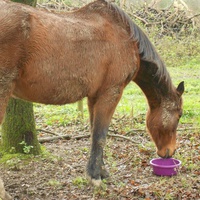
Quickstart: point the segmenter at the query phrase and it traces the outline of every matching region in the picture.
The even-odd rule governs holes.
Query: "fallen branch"
[[[49,131],[41,129],[37,129],[37,131],[48,133],[53,135],[57,135],[53,137],[49,137],[39,138],[39,142],[42,143],[53,141],[53,140],[64,139],[68,140],[73,139],[78,140],[84,138],[89,138],[90,136],[90,134],[78,135],[79,136],[67,135],[60,135],[56,133]],[[108,133],[108,137],[114,137],[124,139],[132,142],[133,143],[138,144],[141,142],[137,142],[128,137],[122,135],[116,134],[112,134]],[[199,130],[200,128],[200,127],[191,127],[187,128],[182,128],[176,130],[178,131],[195,130]],[[129,134],[132,131],[145,131],[140,129],[139,129],[135,129],[128,132]],[[114,132],[116,131],[108,130]]]
[[[108,134],[108,137],[115,137],[120,138],[131,141],[131,142],[136,144],[140,144],[140,142],[137,142],[128,137],[122,135],[116,134]]]
[[[68,140],[73,139],[78,139],[76,140],[84,138],[89,138],[90,136],[90,134],[86,134],[88,135],[81,135],[77,136],[69,135],[63,135],[51,137],[47,137],[41,138],[38,139],[40,143],[50,142],[51,141],[60,139],[64,139]]]
[[[37,129],[38,132],[42,132],[54,135],[59,136],[60,136],[60,134],[52,132],[47,130],[41,129]]]
[[[193,15],[192,17],[188,18],[188,21],[196,17],[200,16],[200,13]]]
[[[90,136],[90,134],[80,135],[76,136],[70,135],[57,135],[54,133],[54,135],[55,135],[57,136],[52,137],[48,137],[40,138],[38,139],[40,143],[50,142],[51,141],[60,139],[64,139],[68,140],[73,139],[78,140],[84,138],[89,138]],[[124,139],[132,142],[133,143],[138,144],[141,142],[137,142],[128,137],[122,135],[116,134],[108,134],[108,137],[112,137]],[[40,129],[39,129],[42,133],[42,131],[47,132],[53,134],[53,133],[52,132]]]

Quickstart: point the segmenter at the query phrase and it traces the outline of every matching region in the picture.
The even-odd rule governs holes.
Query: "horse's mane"
[[[148,63],[149,65],[147,66],[152,67],[153,74],[152,75],[156,78],[157,76],[158,81],[164,81],[168,84],[168,88],[171,88],[171,79],[164,63],[161,59],[154,47],[146,35],[131,19],[123,10],[116,5],[112,3],[110,3],[105,0],[97,0],[97,1],[90,4],[90,6],[92,6],[94,10],[99,11],[102,15],[106,13],[107,14],[111,13],[110,14],[113,20],[129,32],[130,36],[130,39],[135,41],[138,43],[138,47],[141,60]],[[104,10],[105,8],[109,9],[105,11]]]

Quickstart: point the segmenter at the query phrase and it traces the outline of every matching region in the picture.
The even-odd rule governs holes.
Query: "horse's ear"
[[[177,88],[177,91],[181,97],[182,93],[183,95],[184,89],[184,81],[183,81],[181,82],[180,82]]]

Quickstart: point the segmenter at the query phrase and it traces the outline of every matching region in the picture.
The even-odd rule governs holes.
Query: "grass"
[[[73,182],[73,185],[80,187],[81,187],[87,184],[88,182],[89,181],[85,178],[78,176],[77,177],[73,179],[72,184]]]
[[[200,76],[200,72],[198,63],[200,63],[200,57],[195,57],[197,58],[193,58],[187,62],[183,65],[181,65],[175,68],[171,67],[169,68],[170,74],[171,72],[173,82],[177,85],[179,81],[184,81],[185,83],[185,92],[183,96],[184,102],[184,114],[182,118],[181,119],[181,123],[189,124],[193,124],[193,126],[199,126],[200,124],[200,103],[199,94]]]
[[[78,114],[77,103],[73,104],[71,104],[60,106],[48,105],[38,104],[34,104],[34,106],[35,114],[36,118],[43,118],[46,125],[53,126],[53,125],[58,126],[67,126],[72,124],[81,123],[82,121]],[[87,118],[89,117],[87,109],[87,107],[86,98],[84,101],[84,114],[85,118]]]

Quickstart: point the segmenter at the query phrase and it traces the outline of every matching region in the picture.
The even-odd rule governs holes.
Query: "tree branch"
[[[42,143],[49,142],[54,140],[63,139],[69,140],[72,139],[76,139],[76,140],[84,138],[89,138],[90,136],[90,134],[78,135],[79,136],[67,135],[60,135],[50,132],[52,131],[41,130],[43,129],[38,129],[39,131],[48,133],[56,135],[57,136],[51,137],[49,137],[39,138],[39,142]],[[109,134],[108,132],[108,137],[112,137],[124,139],[133,142],[131,143],[139,144],[139,142],[137,142],[128,137],[122,135],[116,134]]]
[[[60,136],[60,134],[52,132],[47,130],[41,129],[37,129],[38,132],[42,132],[54,135],[59,136]]]
[[[39,138],[39,142],[42,143],[53,141],[53,140],[64,139],[68,140],[73,139],[78,140],[84,138],[89,138],[90,136],[90,134],[78,135],[79,136],[67,135],[60,135],[56,133],[49,131],[41,129],[37,129],[37,131],[48,133],[56,136],[52,137],[49,137]],[[127,140],[132,142],[133,143],[138,144],[141,142],[137,142],[132,139],[129,137],[123,135],[117,134],[112,134],[108,133],[108,137],[113,137],[122,139]],[[183,131],[200,129],[200,127],[189,127],[187,128],[182,128],[176,130],[178,131]],[[146,131],[144,130],[139,129],[135,129],[128,132],[129,134],[132,131]],[[114,132],[116,131],[108,130]]]
[[[39,142],[42,143],[53,141],[53,140],[64,139],[68,140],[73,139],[78,139],[76,140],[84,138],[89,138],[90,136],[90,134],[88,134],[86,135],[73,136],[71,135],[63,135],[51,137],[39,138]]]

